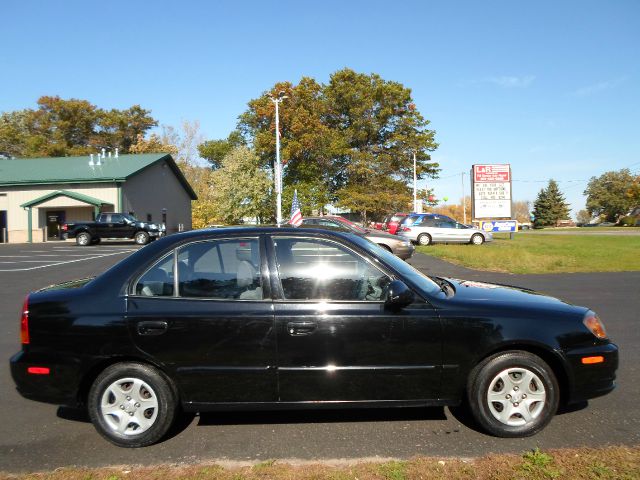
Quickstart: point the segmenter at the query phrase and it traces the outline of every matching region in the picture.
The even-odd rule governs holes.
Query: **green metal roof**
[[[103,205],[111,205],[112,203],[108,202],[86,195],[74,192],[63,190],[59,190],[42,196],[21,205],[21,208],[33,207],[54,198],[61,196],[65,196],[97,207]]]
[[[100,158],[100,165],[90,165],[90,156],[4,159],[0,159],[0,186],[53,184],[66,183],[91,183],[124,182],[132,176],[160,161],[166,161],[180,182],[193,200],[198,199],[195,193],[176,164],[171,155],[163,153],[149,154],[123,155],[116,157]],[[94,164],[97,160],[97,155],[94,155]]]

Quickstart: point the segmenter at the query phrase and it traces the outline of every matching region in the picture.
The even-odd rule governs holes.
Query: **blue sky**
[[[440,146],[433,156],[442,166],[441,179],[423,182],[436,189],[436,195],[455,201],[463,194],[459,174],[475,163],[512,163],[515,199],[532,200],[550,177],[558,180],[574,211],[584,207],[582,192],[589,177],[628,166],[640,173],[640,2],[635,0],[539,2],[491,1],[299,1],[281,2],[257,1],[107,2],[3,0],[0,6],[2,25],[0,50],[0,112],[32,107],[40,95],[84,98],[103,108],[125,108],[138,102],[163,124],[177,125],[183,120],[199,120],[206,138],[221,138],[230,133],[247,102],[278,81],[297,81],[304,75],[326,82],[332,72],[344,67],[398,81],[411,88],[418,108],[430,120]]]

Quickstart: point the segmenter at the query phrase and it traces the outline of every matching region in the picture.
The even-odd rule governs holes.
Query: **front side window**
[[[383,301],[384,291],[390,281],[389,277],[363,258],[343,246],[331,241],[320,239],[292,237],[277,237],[274,241],[279,275],[285,299],[292,300],[372,301]]]
[[[108,222],[111,223],[120,223],[124,222],[124,220],[123,215],[119,214],[112,214],[109,219]]]
[[[456,228],[455,222],[446,220],[440,220],[436,222],[436,227],[441,228]]]

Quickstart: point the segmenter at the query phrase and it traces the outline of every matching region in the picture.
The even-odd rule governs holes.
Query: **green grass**
[[[24,473],[12,475],[0,472],[0,479],[23,480],[227,480],[450,480],[546,480],[550,479],[637,480],[640,476],[640,447],[607,447],[592,449],[588,448],[542,451],[537,449],[517,454],[495,454],[473,459],[415,457],[405,461],[393,460],[382,463],[355,461],[340,465],[328,465],[323,463],[295,465],[272,461],[252,466],[231,467],[180,464],[143,467],[139,466],[130,467],[126,466],[90,469],[79,467],[59,468],[52,472]]]
[[[517,273],[556,273],[579,272],[640,271],[640,236],[607,236],[575,235],[538,235],[526,233],[518,233],[513,240],[508,239],[508,234],[494,234],[494,241],[481,246],[446,244],[438,244],[426,247],[418,247],[417,251],[440,258],[453,263],[480,270]]]

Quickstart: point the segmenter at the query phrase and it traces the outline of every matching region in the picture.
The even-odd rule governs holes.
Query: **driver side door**
[[[279,272],[273,283],[275,320],[277,336],[279,399],[285,402],[330,401],[372,401],[438,399],[441,371],[441,328],[439,318],[431,306],[420,299],[399,312],[385,308],[385,288],[393,278],[379,263],[333,240],[291,235],[274,235],[269,245],[274,271]]]

